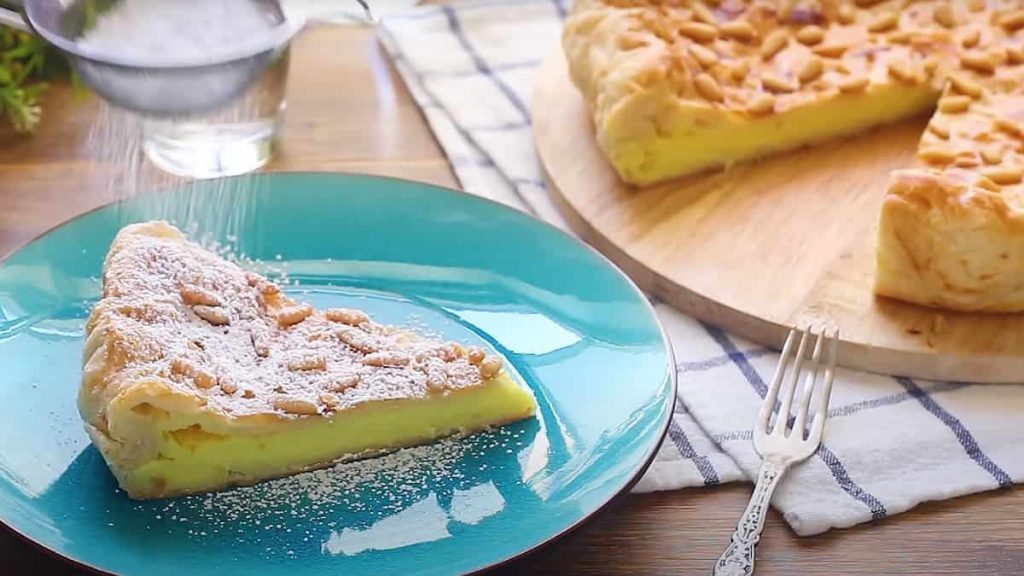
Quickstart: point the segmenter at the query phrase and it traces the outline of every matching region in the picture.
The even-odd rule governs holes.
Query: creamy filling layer
[[[246,430],[232,434],[223,428],[223,418],[205,417],[200,413],[177,418],[156,407],[141,404],[136,413],[143,412],[159,437],[155,457],[121,474],[120,483],[132,496],[162,497],[213,490],[233,485],[242,485],[328,465],[339,460],[354,458],[425,443],[454,434],[465,434],[527,418],[535,413],[535,403],[531,394],[506,375],[502,374],[485,384],[423,399],[395,400],[364,404],[330,416],[278,420],[271,429],[261,434]]]
[[[772,114],[762,118],[717,110],[685,103],[665,106],[670,100],[641,94],[622,104],[621,108],[612,112],[604,129],[602,146],[625,181],[633,184],[646,185],[670,178],[746,161],[856,133],[918,115],[933,108],[939,93],[929,86],[912,87],[895,84],[872,87],[869,94],[843,95]]]

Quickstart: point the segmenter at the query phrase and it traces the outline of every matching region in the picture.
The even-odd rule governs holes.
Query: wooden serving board
[[[595,143],[592,123],[584,102],[569,79],[563,56],[558,51],[546,61],[536,80],[533,111],[536,145],[552,192],[573,229],[619,265],[643,288],[694,317],[761,344],[779,348],[790,327],[828,319],[841,327],[840,360],[849,367],[922,378],[984,382],[1024,382],[1024,314],[972,314],[941,311],[876,297],[872,291],[878,213],[891,169],[913,165],[917,142],[928,118],[916,119],[837,142],[652,187],[634,188],[622,183]]]

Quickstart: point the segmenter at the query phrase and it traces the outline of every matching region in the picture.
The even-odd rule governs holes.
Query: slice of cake
[[[883,204],[880,224],[876,293],[930,306],[969,311],[1024,311],[1024,184],[1024,69],[1002,65],[988,74],[965,76],[949,84],[920,144],[919,157],[924,167],[895,172]]]
[[[350,309],[315,310],[284,295],[277,285],[188,241],[178,229],[160,221],[124,227],[113,243],[104,265],[104,293],[88,321],[79,409],[90,436],[124,490],[135,499],[161,498],[246,484],[423,443],[454,434],[467,434],[533,416],[536,406],[532,395],[503,370],[501,358],[478,349],[426,339],[404,329],[377,324],[362,311]]]

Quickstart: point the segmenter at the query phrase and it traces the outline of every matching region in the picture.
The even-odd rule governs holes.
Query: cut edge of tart
[[[427,339],[410,331],[373,322],[363,311],[348,309],[315,310],[284,295],[277,285],[188,241],[179,230],[162,221],[127,225],[114,240],[104,266],[104,293],[88,320],[79,409],[89,435],[124,490],[133,498],[148,499],[211,491],[282,476],[506,424],[535,415],[536,403],[531,393],[508,374],[498,356],[479,349]]]
[[[1019,263],[1024,262],[1024,213],[1018,199],[1001,192],[982,176],[970,171],[945,171],[914,169],[894,172],[882,208],[879,228],[875,290],[877,294],[933,307],[966,311],[1011,312],[1024,310],[1024,276]]]

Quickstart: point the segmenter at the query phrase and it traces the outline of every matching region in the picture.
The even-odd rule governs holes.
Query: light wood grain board
[[[551,189],[574,230],[622,267],[645,289],[691,315],[758,343],[779,347],[790,327],[828,320],[840,326],[842,341],[840,355],[843,365],[879,372],[924,378],[988,382],[1024,382],[1024,314],[970,314],[941,311],[876,297],[872,291],[878,213],[891,170],[913,164],[917,141],[928,119],[924,117],[865,133],[857,137],[646,188],[624,186],[595,143],[591,119],[584,101],[569,79],[563,56],[557,51],[544,63],[535,87],[533,115],[537,147]]]

